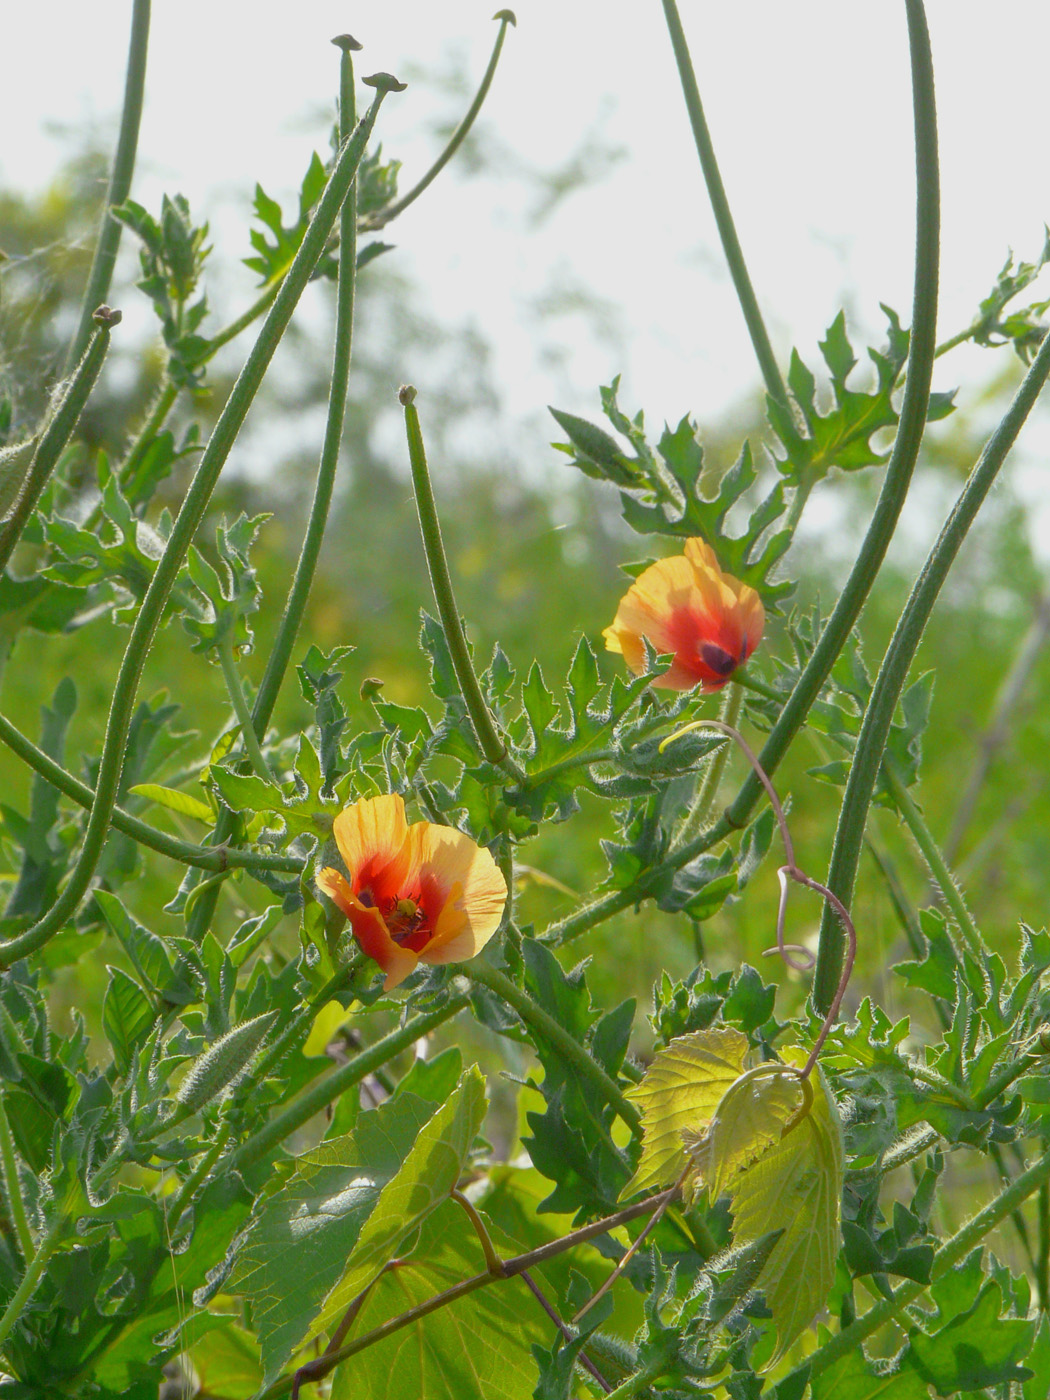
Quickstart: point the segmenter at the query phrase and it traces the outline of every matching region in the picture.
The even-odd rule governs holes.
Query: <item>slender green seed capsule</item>
[[[277,1019],[279,1013],[271,1012],[252,1019],[234,1028],[214,1043],[194,1064],[180,1086],[176,1098],[185,1113],[196,1112],[207,1104],[236,1079],[247,1066]]]

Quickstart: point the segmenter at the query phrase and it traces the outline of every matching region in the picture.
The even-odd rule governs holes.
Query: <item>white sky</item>
[[[529,193],[512,169],[498,180],[447,173],[389,232],[400,266],[421,285],[439,316],[475,324],[490,342],[511,422],[528,422],[541,456],[552,433],[538,411],[547,401],[595,417],[597,385],[624,371],[623,401],[656,422],[688,412],[713,423],[758,383],[758,373],[720,254],[657,0],[643,6],[522,0],[481,124],[529,168],[556,168],[594,130],[627,156],[595,185],[576,194],[537,230],[528,221]],[[811,365],[818,359],[815,343],[841,304],[856,335],[881,338],[880,300],[910,319],[914,179],[906,28],[903,0],[812,0],[801,6],[761,0],[680,0],[704,102],[742,243],[780,355],[795,343]],[[491,1],[394,0],[360,7],[322,0],[283,5],[155,0],[136,199],[155,210],[162,192],[183,191],[235,257],[247,251],[243,217],[255,180],[287,204],[313,147],[325,150],[339,63],[329,38],[348,29],[364,43],[357,72],[447,70],[449,44],[476,80],[495,36]],[[941,130],[943,198],[942,338],[966,324],[1012,246],[1025,258],[1037,255],[1050,206],[1045,137],[1045,55],[1050,52],[1050,5],[1044,0],[1000,0],[994,10],[976,0],[928,0]],[[49,130],[116,119],[122,88],[131,0],[14,6],[4,20],[5,80],[0,90],[0,180],[19,188],[46,184],[65,147]],[[405,189],[434,154],[429,121],[454,116],[460,106],[430,87],[413,85],[387,100],[378,128],[386,152],[403,158]],[[571,314],[540,328],[526,307],[542,292],[587,287],[611,307],[604,330]],[[938,370],[938,387],[989,377],[1003,362],[965,349]],[[413,379],[411,346],[397,378]]]

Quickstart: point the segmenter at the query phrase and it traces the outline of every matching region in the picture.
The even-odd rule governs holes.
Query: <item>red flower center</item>
[[[358,892],[359,901],[368,908],[376,908],[381,915],[394,942],[418,954],[426,947],[433,935],[435,918],[443,902],[437,889],[414,891],[410,894],[402,890],[382,890],[380,880],[378,889],[364,888]]]

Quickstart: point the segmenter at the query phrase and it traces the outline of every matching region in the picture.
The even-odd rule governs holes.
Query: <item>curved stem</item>
[[[932,65],[921,0],[906,0],[912,60],[917,186],[916,253],[909,370],[896,437],[883,484],[864,540],[846,584],[808,662],[761,751],[760,760],[766,773],[773,773],[800,727],[849,635],[879,571],[905,499],[925,427],[935,343],[939,254],[939,181]],[[762,789],[752,774],[726,814],[732,827],[743,827]]]
[[[265,1053],[251,1069],[242,1084],[242,1091],[262,1082],[274,1069],[288,1052],[294,1042],[313,1021],[321,1009],[329,1003],[338,992],[347,988],[354,974],[364,961],[363,955],[357,955],[336,972],[312,999],[299,1007],[269,1046]]]
[[[69,373],[84,352],[91,334],[92,319],[96,308],[107,299],[123,226],[111,216],[111,209],[125,201],[129,193],[135,162],[143,102],[151,7],[150,0],[134,0],[126,73],[124,100],[116,150],[92,264],[84,294],[78,327],[67,352],[65,373]]]
[[[139,843],[184,864],[205,870],[219,872],[232,868],[265,869],[295,874],[301,871],[304,859],[294,856],[202,846],[173,837],[115,805],[111,817],[112,825]],[[0,714],[0,740],[54,787],[89,811],[95,799],[95,790],[76,778],[35,745]]]
[[[109,346],[111,327],[120,321],[120,312],[98,307],[95,320],[95,332],[50,420],[40,436],[23,484],[12,510],[0,528],[0,574],[5,569],[28,521],[33,512],[59,458],[74,430],[101,369]]]
[[[369,231],[381,229],[404,211],[423,193],[453,156],[469,132],[486,98],[496,71],[508,25],[517,25],[513,11],[505,9],[498,12],[493,18],[500,21],[500,27],[488,65],[474,99],[464,116],[453,132],[445,148],[424,175],[409,192],[393,203],[362,218],[361,229]]]
[[[642,1136],[640,1112],[623,1094],[613,1079],[562,1026],[521,988],[503,973],[479,960],[463,966],[462,972],[474,982],[487,987],[514,1009],[525,1023],[547,1040],[577,1071],[593,1085],[638,1139]]]
[[[250,708],[247,703],[234,655],[232,640],[227,636],[220,642],[217,651],[227,691],[239,725],[244,753],[248,758],[255,773],[267,783],[273,783],[273,777],[262,751]]]
[[[415,389],[405,385],[398,393],[404,412],[415,498],[423,543],[438,611],[461,692],[484,756],[493,764],[508,766],[507,748],[488,709],[473,669],[462,621],[456,602],[441,533],[417,410],[414,403]]]
[[[374,1070],[414,1044],[432,1030],[457,1014],[468,1002],[467,995],[458,995],[433,1011],[414,1016],[403,1025],[342,1065],[332,1070],[317,1083],[298,1095],[278,1116],[248,1139],[227,1160],[229,1171],[240,1171],[254,1164],[349,1088],[358,1083]]]
[[[257,736],[264,734],[279,694],[309,597],[329,515],[343,432],[351,360],[356,279],[356,182],[350,187],[340,213],[340,247],[337,272],[336,311],[332,372],[324,436],[312,504],[294,577],[252,710],[250,729]],[[356,112],[351,47],[340,45],[340,136],[344,142],[353,130]],[[218,890],[204,893],[194,907],[189,936],[200,942],[209,927],[218,899]],[[222,812],[213,835],[217,842],[229,841],[237,828],[237,814]],[[256,308],[277,293],[276,287],[259,298]]]
[[[790,401],[776,361],[740,246],[706,122],[689,51],[675,0],[661,0],[692,130],[725,256],[767,391],[773,399],[786,406]]]
[[[10,1218],[15,1230],[24,1263],[28,1266],[35,1252],[34,1242],[28,1223],[19,1177],[16,1153],[2,1093],[0,1093],[0,1161],[2,1165],[4,1185]]]
[[[61,894],[47,914],[24,933],[0,945],[0,961],[7,965],[46,944],[75,910],[90,883],[107,834],[119,784],[125,746],[142,669],[166,603],[229,452],[298,301],[321,254],[364,151],[386,89],[379,89],[368,113],[343,148],[276,299],[213,430],[135,620],[115,686],[100,763],[96,794],[78,860]]]
[[[503,1266],[487,1228],[478,1211],[465,1195],[457,1189],[452,1189],[451,1198],[466,1214],[481,1246],[489,1272],[496,1276],[503,1277]]]
[[[866,818],[896,703],[937,598],[967,534],[1050,373],[1050,337],[1045,338],[1006,414],[989,440],[934,545],[913,588],[879,669],[858,737],[840,814],[828,883],[841,898],[848,899],[854,883]],[[814,994],[815,1005],[819,1008],[841,965],[841,940],[826,919],[822,925]]]
[[[169,381],[161,388],[145,421],[137,434],[119,470],[119,483],[124,490],[133,479],[148,449],[161,430],[178,397],[179,387]]]
[[[326,422],[312,505],[293,580],[253,708],[253,725],[260,737],[270,719],[307,604],[330,511],[343,432],[352,352],[355,297],[357,196],[356,183],[351,186],[341,210],[333,360]],[[344,48],[341,59],[340,88],[340,139],[345,141],[353,129],[355,118],[352,52]]]

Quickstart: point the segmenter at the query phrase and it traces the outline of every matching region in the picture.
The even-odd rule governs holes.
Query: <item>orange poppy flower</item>
[[[331,867],[320,870],[317,885],[346,914],[359,947],[386,972],[385,990],[389,991],[410,975],[419,960],[437,966],[470,959],[489,941],[500,923],[507,898],[507,885],[490,852],[456,830],[426,822],[406,823],[403,798],[394,794],[359,801],[336,816],[332,831],[350,879]]]
[[[608,650],[623,655],[630,669],[640,675],[646,670],[645,637],[658,653],[674,653],[672,667],[652,683],[658,687],[685,691],[699,685],[705,693],[722,688],[734,670],[750,656],[763,636],[764,610],[757,591],[721,570],[713,549],[701,539],[688,539],[683,554],[657,561],[639,575],[619,604],[614,623],[603,632]]]

